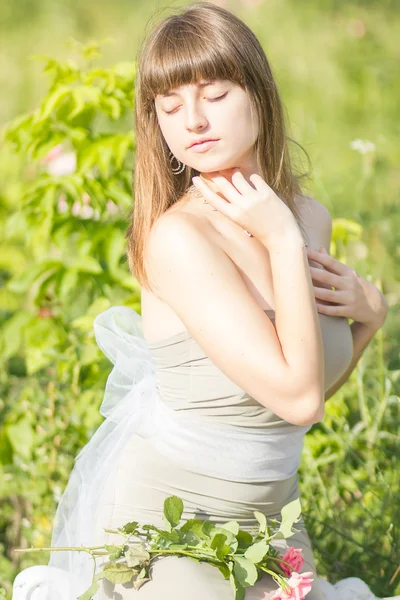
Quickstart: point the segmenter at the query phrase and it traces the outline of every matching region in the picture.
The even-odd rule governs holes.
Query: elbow
[[[297,411],[297,413],[293,419],[292,423],[299,426],[309,426],[317,423],[323,420],[325,413],[325,407],[324,398],[319,396],[316,402],[312,403],[309,397],[307,401],[308,402],[300,403],[301,409]]]
[[[318,408],[318,409],[308,413],[305,410],[304,414],[297,419],[295,424],[299,426],[307,426],[315,424],[323,420],[325,413],[324,406]]]

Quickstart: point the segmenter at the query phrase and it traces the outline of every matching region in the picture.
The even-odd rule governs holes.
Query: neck
[[[231,178],[235,168],[239,169],[246,180],[250,182],[249,177],[254,174],[262,175],[258,168],[256,159],[253,155],[251,158],[244,158],[239,160],[237,164],[227,169],[219,169],[217,172],[221,173],[231,184],[232,182]],[[209,181],[210,177],[209,176],[211,172],[200,172],[200,176]]]

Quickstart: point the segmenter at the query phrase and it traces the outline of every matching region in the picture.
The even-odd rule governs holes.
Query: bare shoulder
[[[327,207],[315,198],[307,195],[303,194],[296,202],[301,212],[302,216],[307,217],[313,220],[315,224],[319,224],[321,227],[325,227],[331,225],[332,221],[331,215]]]
[[[332,218],[330,212],[326,206],[316,199],[310,196],[304,194],[301,196],[296,198],[296,204],[299,209],[300,215],[310,237],[311,246],[318,248],[322,245],[329,251],[332,233]]]
[[[164,212],[152,227],[148,239],[146,250],[146,265],[150,282],[154,293],[165,302],[168,295],[169,282],[180,268],[184,274],[194,273],[195,268],[201,268],[201,264],[220,265],[221,261],[227,266],[230,261],[226,255],[207,235],[198,218],[189,212],[178,210]]]

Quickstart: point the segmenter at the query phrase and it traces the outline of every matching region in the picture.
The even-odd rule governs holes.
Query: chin
[[[210,173],[218,171],[233,170],[238,165],[233,164],[232,161],[226,162],[228,161],[218,161],[214,159],[211,161],[202,161],[202,164],[194,165],[189,165],[194,169],[200,172],[205,173]]]

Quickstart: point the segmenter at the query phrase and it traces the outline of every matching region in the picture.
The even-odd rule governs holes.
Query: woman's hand
[[[309,259],[322,265],[323,269],[310,266],[311,277],[315,281],[328,286],[328,289],[314,285],[314,291],[316,299],[327,301],[328,305],[317,303],[317,308],[320,313],[332,316],[346,317],[363,324],[375,331],[382,327],[389,309],[386,298],[375,285],[367,281],[351,268],[328,254],[323,246],[319,252],[308,248],[306,250]],[[330,289],[333,285],[334,290]]]
[[[301,236],[300,230],[293,214],[289,207],[280,199],[259,174],[253,174],[248,177],[253,186],[249,183],[239,169],[231,169],[224,171],[217,171],[192,179],[193,183],[200,191],[207,202],[220,212],[267,245],[273,242],[278,242],[281,237],[290,227]],[[231,182],[223,173],[231,176]]]

